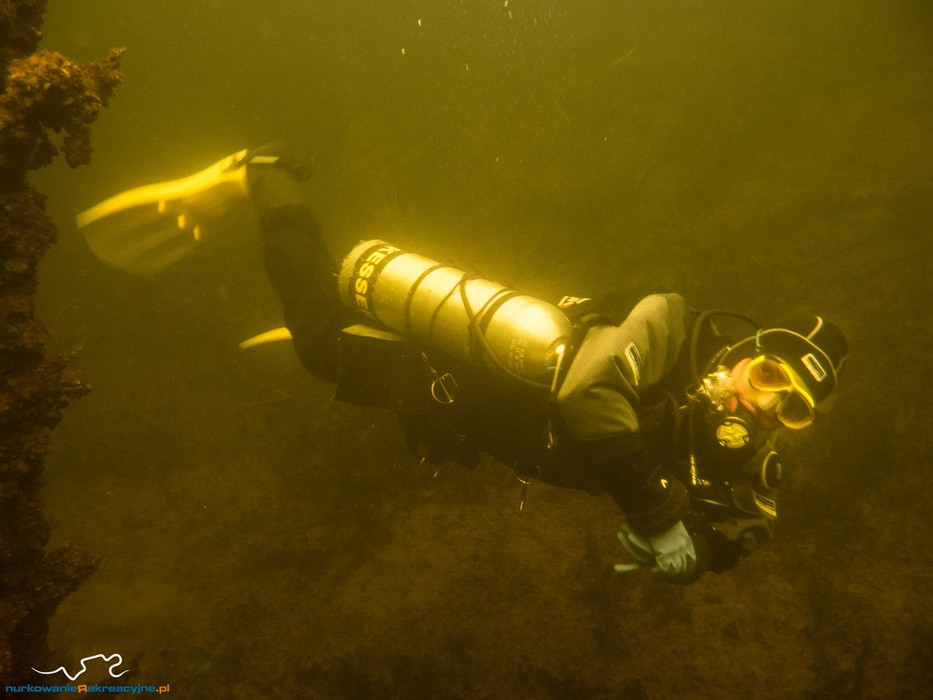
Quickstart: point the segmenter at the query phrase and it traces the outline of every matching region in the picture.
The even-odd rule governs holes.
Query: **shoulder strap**
[[[557,373],[552,384],[551,399],[553,401],[589,329],[601,325],[613,325],[613,320],[599,311],[599,303],[587,297],[563,296],[557,305],[574,326],[561,359]]]

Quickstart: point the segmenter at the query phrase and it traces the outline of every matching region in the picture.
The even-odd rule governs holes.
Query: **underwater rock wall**
[[[27,172],[48,165],[60,151],[72,168],[90,162],[89,128],[120,82],[119,61],[124,49],[116,49],[105,60],[79,65],[54,52],[38,51],[46,0],[0,0],[0,242],[0,679],[16,678],[45,660],[48,622],[59,602],[95,569],[95,557],[72,546],[47,552],[50,526],[42,507],[43,464],[52,432],[69,400],[80,397],[91,389],[71,367],[71,356],[46,354],[47,329],[34,315],[38,263],[57,235],[55,225],[44,211],[45,197],[27,184]],[[62,132],[60,147],[54,144]]]

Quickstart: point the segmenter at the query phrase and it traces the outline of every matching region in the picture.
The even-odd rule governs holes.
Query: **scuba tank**
[[[344,259],[339,277],[339,291],[344,304],[358,310],[369,319],[426,346],[435,348],[457,359],[501,373],[518,382],[548,388],[572,331],[572,324],[558,307],[454,267],[401,249],[380,240],[368,240],[358,244]]]

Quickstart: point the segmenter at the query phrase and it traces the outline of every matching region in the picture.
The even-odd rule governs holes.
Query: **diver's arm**
[[[610,494],[625,513],[627,523],[619,534],[619,540],[637,563],[622,566],[621,570],[650,566],[655,575],[667,582],[685,584],[692,583],[700,577],[706,568],[706,547],[697,545],[691,532],[683,525],[689,506],[689,496],[684,486],[650,459],[643,447],[633,452],[625,452],[626,447],[641,442],[636,433],[619,440],[600,441],[607,444],[598,446],[597,453],[602,453],[603,460],[591,460],[592,466]],[[589,445],[592,457],[592,448],[596,445]]]
[[[647,536],[665,531],[683,518],[689,505],[689,498],[685,487],[658,464],[652,461],[641,443],[639,433],[629,433],[609,438],[581,443],[581,447],[592,469],[624,513],[631,528],[640,534]]]
[[[686,494],[685,489],[650,460],[642,441],[637,411],[640,401],[640,393],[660,381],[670,370],[679,356],[686,334],[687,307],[682,297],[675,294],[655,294],[641,300],[620,326],[597,326],[590,329],[571,365],[557,396],[556,409],[569,433],[581,450],[588,465],[598,473],[608,490],[631,519],[634,529],[644,532],[672,524],[670,517],[685,510]]]

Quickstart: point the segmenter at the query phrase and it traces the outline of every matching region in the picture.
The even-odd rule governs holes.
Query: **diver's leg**
[[[331,382],[336,378],[337,339],[344,315],[337,291],[334,262],[321,239],[318,224],[303,197],[299,183],[308,173],[284,157],[282,145],[272,144],[253,150],[243,149],[194,174],[179,179],[137,187],[118,194],[79,214],[76,221],[94,252],[106,263],[139,275],[154,275],[183,259],[207,239],[223,230],[217,222],[235,213],[239,205],[251,200],[261,222],[267,271],[282,300],[286,319],[301,361],[311,373]]]
[[[267,273],[283,304],[286,325],[291,332],[296,350],[302,363],[309,372],[326,381],[335,381],[337,368],[337,340],[347,316],[339,299],[336,276],[337,268],[320,235],[320,227],[305,199],[295,174],[288,168],[266,163],[250,163],[247,167],[250,194],[260,222]]]

